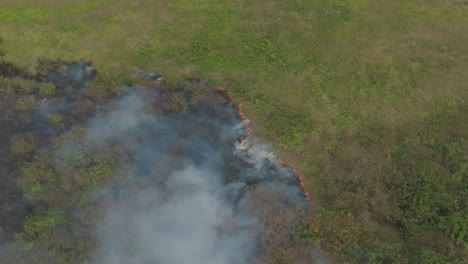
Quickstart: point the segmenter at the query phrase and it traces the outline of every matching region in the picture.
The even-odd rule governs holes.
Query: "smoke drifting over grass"
[[[257,146],[250,148],[241,138],[247,135],[236,114],[235,106],[221,93],[207,92],[193,111],[180,112],[161,115],[150,114],[145,109],[157,108],[158,97],[164,97],[164,91],[151,95],[141,89],[136,89],[117,101],[108,112],[100,114],[91,120],[86,139],[91,142],[121,142],[134,166],[122,174],[102,203],[103,213],[98,227],[99,249],[96,253],[95,263],[197,263],[229,264],[253,263],[257,247],[258,218],[255,211],[247,205],[255,202],[255,191],[268,192],[283,196],[281,199],[307,206],[291,171],[276,164],[274,157],[265,147]]]
[[[234,214],[230,203],[224,200],[222,184],[216,179],[219,174],[215,172],[193,166],[189,166],[182,170],[172,173],[166,183],[166,191],[171,194],[151,188],[142,191],[132,197],[127,197],[115,200],[120,203],[106,214],[99,228],[101,246],[96,263],[187,263],[204,264],[251,263],[250,259],[253,255],[255,247],[255,239],[249,231],[251,224],[247,222],[247,228],[236,226],[232,232],[219,230],[224,221],[236,221],[238,226],[243,221],[248,221],[248,217]]]
[[[33,111],[24,113],[33,116],[25,121],[23,126],[37,134],[37,145],[23,158],[27,160],[18,171],[17,185],[32,208],[31,216],[26,217],[23,233],[15,238],[13,244],[0,249],[0,258],[13,262],[48,263],[49,259],[65,259],[71,263],[160,263],[175,264],[190,263],[225,264],[270,263],[277,261],[296,263],[310,263],[313,244],[297,228],[304,228],[303,217],[308,213],[309,203],[293,170],[279,163],[267,145],[249,145],[250,125],[234,103],[229,93],[222,89],[215,89],[202,80],[188,79],[177,84],[169,84],[142,74],[141,85],[125,87],[118,98],[111,100],[93,99],[92,92],[97,88],[84,85],[96,75],[88,60],[63,66],[58,64],[44,75],[34,78],[55,84],[56,96],[40,97]],[[24,242],[34,242],[34,250],[22,250]]]

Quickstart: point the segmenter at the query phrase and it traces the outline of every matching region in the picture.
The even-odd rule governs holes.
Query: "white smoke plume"
[[[306,203],[292,171],[278,165],[275,157],[266,146],[251,146],[238,138],[245,136],[245,130],[237,116],[232,101],[220,105],[210,104],[210,99],[200,105],[198,111],[188,111],[157,116],[146,111],[160,94],[150,95],[137,89],[137,92],[131,92],[112,105],[108,111],[99,114],[89,122],[86,139],[88,145],[104,142],[119,142],[127,151],[134,166],[114,177],[121,179],[102,197],[97,233],[98,247],[94,255],[94,263],[110,264],[119,263],[139,264],[152,263],[177,264],[242,264],[253,263],[257,248],[257,234],[259,223],[257,215],[249,205],[257,190],[270,192],[292,201],[304,207]]]
[[[167,181],[167,191],[171,194],[166,194],[156,189],[141,190],[132,197],[126,197],[113,202],[118,203],[107,212],[98,228],[101,245],[98,254],[96,263],[174,263],[215,264],[248,263],[255,247],[255,237],[251,235],[249,228],[236,230],[228,235],[221,234],[220,230],[223,223],[229,220],[236,221],[239,225],[242,220],[247,221],[246,216],[233,216],[232,205],[223,200],[223,188],[221,184],[219,175],[215,172],[189,165],[183,170],[172,173]]]
[[[292,169],[288,166],[280,165],[269,147],[249,143],[248,133],[250,129],[249,121],[243,117],[227,92],[221,89],[215,90],[202,86],[206,83],[198,79],[186,80],[189,84],[166,85],[161,79],[161,75],[142,75],[154,81],[154,86],[142,88],[137,86],[127,87],[121,97],[111,101],[98,101],[84,84],[95,75],[89,60],[68,64],[64,71],[52,70],[41,78],[57,87],[57,96],[41,98],[29,128],[36,132],[41,148],[34,158],[52,172],[50,181],[45,184],[47,195],[32,195],[38,212],[47,211],[48,207],[58,209],[68,221],[62,226],[53,226],[42,231],[41,246],[34,251],[42,254],[39,261],[34,255],[34,263],[64,262],[106,264],[122,263],[135,264],[157,263],[168,264],[246,264],[254,263],[263,264],[286,259],[291,263],[311,263],[306,247],[298,250],[294,241],[292,230],[309,204]],[[20,244],[9,249],[8,263],[27,263],[17,257]]]

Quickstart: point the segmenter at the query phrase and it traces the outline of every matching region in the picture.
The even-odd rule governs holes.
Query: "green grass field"
[[[364,263],[453,263],[466,261],[468,248],[466,194],[468,190],[468,148],[466,140],[468,130],[468,2],[461,0],[326,0],[257,0],[176,0],[168,1],[140,0],[50,1],[40,0],[0,0],[0,34],[4,59],[33,72],[40,59],[76,60],[89,57],[100,75],[98,82],[110,86],[126,80],[134,67],[163,71],[169,81],[189,76],[209,78],[231,90],[237,101],[244,102],[244,111],[254,123],[254,135],[272,144],[280,157],[295,166],[305,179],[314,202],[321,229],[322,246],[333,259],[358,262],[361,255]]]

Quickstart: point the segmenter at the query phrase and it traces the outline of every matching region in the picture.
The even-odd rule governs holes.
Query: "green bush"
[[[47,238],[50,232],[58,228],[67,228],[70,226],[71,222],[70,218],[66,215],[64,211],[57,209],[53,208],[43,212],[41,212],[28,217],[26,219],[23,226],[23,232],[25,239],[30,241],[34,241],[41,238]]]
[[[102,149],[92,151],[83,145],[77,144],[71,144],[60,148],[59,157],[56,162],[55,167],[61,178],[61,187],[69,191],[82,190],[91,187],[95,187],[104,183],[111,175],[118,163],[116,158],[117,152],[116,150],[107,146],[96,146],[97,148],[102,147]]]
[[[36,96],[31,95],[27,96],[24,96],[16,100],[16,108],[19,110],[29,110],[34,108],[35,106],[36,108],[37,101],[35,97]]]
[[[39,87],[39,93],[42,95],[46,96],[50,96],[55,94],[55,90],[56,88],[54,84],[52,83],[42,83]]]
[[[111,174],[112,169],[111,167],[111,163],[101,163],[93,166],[88,172],[85,176],[84,181],[85,186],[89,187],[93,186],[97,186],[103,183]]]
[[[10,148],[10,151],[13,156],[18,157],[23,157],[32,151],[35,147],[37,143],[37,139],[35,135],[32,133],[25,133],[25,134],[18,136],[13,137],[11,140],[12,144]]]
[[[48,165],[47,160],[41,159],[36,159],[31,162],[26,163],[20,168],[21,172],[21,176],[17,180],[17,184],[19,188],[23,191],[24,196],[30,200],[47,200],[48,195],[53,195],[54,191],[58,190],[58,176],[54,170]]]
[[[52,125],[55,127],[61,127],[63,126],[65,122],[65,118],[63,115],[56,113],[48,113],[46,116],[46,120]]]
[[[4,77],[0,77],[0,93],[6,95],[14,95],[12,94],[24,95],[32,93],[34,90],[38,85],[34,80],[30,80],[19,77],[14,77],[10,78]]]
[[[111,148],[107,146],[100,146],[103,148],[96,154],[92,157],[92,164],[88,165],[84,174],[83,181],[84,186],[89,187],[94,187],[102,185],[105,181],[109,179],[113,171],[115,171],[117,166],[119,165],[116,157],[118,150]]]
[[[25,94],[31,93],[35,87],[37,87],[38,84],[33,80],[30,80],[19,77],[13,77],[10,81],[12,86],[14,87],[16,92],[19,92]]]

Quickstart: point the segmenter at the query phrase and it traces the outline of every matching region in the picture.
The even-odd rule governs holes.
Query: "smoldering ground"
[[[35,178],[27,173],[20,175],[19,185],[40,216],[47,216],[49,211],[58,209],[68,218],[67,225],[52,224],[34,232],[26,230],[21,239],[33,241],[42,248],[48,248],[48,254],[43,254],[44,262],[60,252],[60,257],[72,263],[87,261],[94,263],[221,263],[270,263],[274,260],[295,263],[313,263],[311,243],[294,234],[308,210],[308,203],[291,168],[280,165],[268,146],[249,144],[247,121],[240,118],[237,107],[226,93],[202,82],[183,81],[176,84],[162,83],[158,80],[122,88],[119,99],[98,102],[89,96],[83,83],[95,75],[88,62],[80,62],[67,67],[64,74],[57,70],[49,72],[44,78],[62,89],[71,84],[73,89],[54,98],[44,99],[36,110],[30,126],[38,131],[41,148],[27,160],[25,172],[31,171],[36,163],[51,176],[49,180]],[[58,113],[65,116],[63,124],[52,129],[43,121],[49,113]],[[91,111],[80,115],[81,101],[92,101]]]
[[[102,207],[103,213],[98,225],[99,249],[96,253],[96,263],[227,263],[253,263],[257,248],[257,229],[260,223],[255,211],[246,204],[254,203],[253,198],[256,189],[282,196],[283,202],[306,205],[294,177],[288,169],[279,167],[269,151],[259,148],[239,147],[240,138],[246,136],[245,128],[240,126],[235,107],[222,93],[206,92],[192,109],[182,112],[171,112],[159,115],[149,113],[146,109],[158,108],[158,101],[167,96],[164,91],[151,95],[136,88],[114,104],[108,112],[100,114],[90,122],[86,139],[90,142],[98,141],[119,142],[130,158],[133,167],[121,175],[121,179],[109,190],[112,194],[105,197]]]

